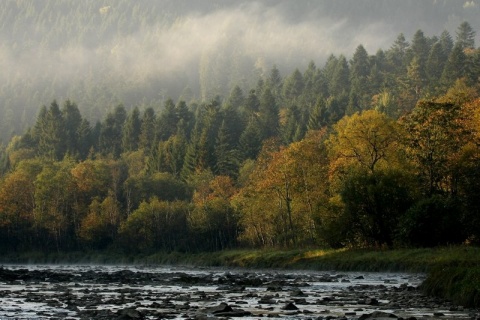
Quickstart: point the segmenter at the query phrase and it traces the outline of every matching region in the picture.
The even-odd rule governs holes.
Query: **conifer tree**
[[[102,124],[101,129],[99,140],[99,145],[100,151],[104,154],[112,154],[116,158],[118,158],[122,151],[122,135],[123,127],[127,117],[127,113],[123,105],[118,105],[113,112],[109,113]]]
[[[474,49],[475,47],[475,32],[469,23],[465,21],[459,26],[456,35],[457,35],[456,40],[456,44],[457,44],[463,49]]]
[[[80,134],[79,130],[83,120],[77,105],[68,100],[64,104],[62,110],[62,115],[64,120],[65,132],[65,136],[66,152],[72,155],[75,155],[79,153]]]
[[[156,117],[153,108],[148,107],[144,112],[141,121],[140,133],[139,142],[139,147],[145,150],[146,153],[149,153],[155,145],[157,140],[156,139],[155,131],[156,125]]]
[[[260,101],[259,112],[259,120],[262,127],[262,138],[269,138],[274,136],[278,134],[279,124],[279,111],[274,97],[270,89],[271,88],[266,88],[263,93]]]
[[[128,117],[123,128],[122,144],[122,148],[124,152],[134,151],[138,149],[139,141],[141,130],[141,126],[140,113],[138,107],[135,107],[128,116]]]

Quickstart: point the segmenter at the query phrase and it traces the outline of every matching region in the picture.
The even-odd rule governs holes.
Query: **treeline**
[[[248,7],[249,0],[242,4],[232,0],[199,1],[163,0],[159,1],[97,0],[74,1],[70,0],[39,0],[35,1],[7,0],[0,3],[1,64],[2,68],[0,91],[0,140],[4,145],[15,135],[23,134],[34,122],[41,104],[48,104],[55,98],[62,100],[71,99],[78,104],[84,117],[93,122],[104,118],[110,107],[122,102],[128,107],[136,104],[160,111],[165,96],[190,103],[192,98],[202,101],[208,101],[218,95],[225,97],[237,83],[246,94],[277,59],[261,54],[246,56],[247,50],[233,37],[216,48],[202,52],[191,61],[186,60],[176,68],[155,72],[157,64],[166,65],[163,54],[171,43],[164,43],[155,37],[188,22],[189,17],[207,15],[218,11],[225,13]],[[317,20],[349,21],[342,36],[357,34],[359,26],[367,26],[373,21],[386,24],[394,30],[405,30],[407,37],[411,37],[417,28],[422,28],[428,35],[466,20],[476,24],[479,8],[474,2],[461,0],[425,1],[412,0],[393,3],[387,0],[347,1],[338,2],[305,0],[300,3],[278,1],[262,1],[262,10],[277,12],[284,23],[301,24],[307,19]],[[400,72],[405,79],[410,57],[390,61],[389,49],[375,57],[378,71],[389,73],[396,70],[390,77],[396,79]],[[293,54],[301,51],[294,48],[288,53],[282,54],[281,70],[288,74],[308,57]],[[437,37],[427,37],[427,46],[421,45],[424,57],[419,67],[428,59],[430,48],[436,43]],[[449,39],[440,56],[449,55]],[[383,85],[390,90],[397,86],[394,80]],[[439,51],[437,47],[431,61],[438,58]],[[413,26],[409,21],[421,21],[425,23]],[[389,70],[379,63],[387,59]],[[264,65],[256,65],[260,58],[265,58]],[[312,57],[324,61],[323,56]],[[312,43],[320,40],[312,38]]]
[[[371,56],[359,45],[352,59],[332,56],[321,69],[312,62],[303,73],[298,70],[283,78],[276,66],[247,93],[237,86],[226,99],[216,98],[206,103],[167,100],[162,110],[116,107],[102,120],[91,126],[74,102],[67,100],[61,106],[55,101],[41,108],[35,123],[25,134],[13,138],[1,154],[3,173],[0,185],[0,242],[3,250],[68,250],[118,248],[129,251],[179,250],[184,251],[217,250],[241,246],[260,247],[296,247],[313,245],[346,246],[428,246],[478,241],[480,226],[479,103],[478,94],[479,50],[474,48],[474,30],[466,22],[459,27],[455,43],[445,31],[439,38],[426,38],[419,30],[410,45],[401,34],[390,50]],[[443,54],[443,58],[434,59],[434,52]]]

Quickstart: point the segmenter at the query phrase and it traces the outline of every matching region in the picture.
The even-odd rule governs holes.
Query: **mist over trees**
[[[44,72],[45,84],[64,84],[69,96],[50,99],[39,86],[35,95],[25,88],[40,84],[36,74],[46,69],[23,66],[5,86],[25,90],[20,97],[36,103],[35,117],[22,119],[23,132],[5,136],[0,152],[0,250],[94,250],[114,249],[132,252],[217,250],[241,247],[272,247],[293,248],[309,246],[358,247],[430,246],[479,242],[480,104],[479,100],[480,58],[476,30],[468,21],[460,21],[451,33],[442,25],[432,36],[417,28],[409,38],[402,33],[393,34],[384,47],[372,49],[368,39],[355,45],[350,51],[336,53],[341,47],[337,41],[324,56],[316,44],[289,43],[286,47],[306,49],[302,54],[283,57],[268,54],[269,43],[260,59],[253,59],[257,54],[238,55],[248,36],[206,48],[199,59],[183,66],[196,72],[197,85],[179,73],[174,60],[145,60],[142,68],[132,56],[144,54],[134,44],[154,17],[139,4],[131,8],[143,24],[132,24],[129,16],[119,25],[116,10],[134,5],[132,1],[107,1],[101,8],[95,0],[73,5],[69,1],[26,2],[10,1],[5,6],[11,11],[20,10],[32,19],[57,21],[54,14],[61,7],[66,17],[72,9],[89,8],[93,24],[97,18],[105,28],[85,38],[69,38],[68,29],[47,28],[53,33],[40,45],[53,54],[64,52],[64,42],[102,54],[106,37],[116,38],[120,60],[109,62],[109,58],[86,69],[80,53],[76,72],[65,69],[50,80],[51,73]],[[275,15],[274,28],[292,27],[295,31],[316,25],[304,16],[309,9],[312,18],[323,9],[334,15],[351,10],[367,10],[355,2],[319,2],[306,2],[294,10],[290,2],[243,3],[224,1],[192,6],[163,2],[162,8],[152,3],[151,12],[162,9],[167,28],[181,30],[169,39],[174,44],[185,26],[233,12],[247,20],[245,12]],[[474,2],[425,1],[418,8],[435,6],[441,12],[467,12],[478,10]],[[181,86],[170,92],[161,80],[181,79]],[[17,125],[13,118],[5,117],[2,131]],[[151,35],[155,41],[166,35],[159,26]],[[13,93],[4,88],[1,98],[13,103]],[[31,81],[20,76],[26,67],[33,68]],[[175,44],[165,51],[182,56]],[[92,76],[96,81],[74,78],[75,74]],[[118,43],[129,36],[129,51]],[[25,39],[41,29],[33,29],[23,35]],[[305,62],[300,55],[318,54]],[[79,11],[79,19],[86,17],[85,11]],[[62,92],[50,86],[50,93]],[[454,4],[461,7],[447,11]],[[192,39],[185,34],[185,44]],[[355,21],[363,23],[361,14]],[[364,1],[367,8],[374,2]],[[178,18],[188,13],[189,19]]]
[[[92,123],[102,119],[120,103],[129,111],[136,106],[141,110],[150,107],[159,112],[168,98],[186,101],[207,102],[219,95],[224,100],[236,85],[246,94],[261,78],[265,78],[275,64],[282,74],[289,74],[297,68],[304,69],[312,61],[322,67],[330,55],[345,55],[347,62],[351,59],[356,47],[361,44],[371,55],[380,49],[386,50],[398,34],[403,33],[408,43],[420,28],[428,39],[446,29],[454,38],[457,27],[464,21],[469,21],[474,31],[479,29],[478,21],[479,7],[474,1],[452,0],[421,1],[409,0],[396,3],[375,0],[357,1],[303,1],[299,4],[288,1],[194,1],[152,1],[105,0],[99,1],[48,0],[26,1],[6,0],[0,6],[0,56],[1,78],[0,113],[2,117],[0,139],[5,143],[15,134],[23,134],[35,121],[41,105],[47,105],[52,101],[74,100],[85,118]]]

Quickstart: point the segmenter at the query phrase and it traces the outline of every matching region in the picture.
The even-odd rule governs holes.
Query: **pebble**
[[[380,281],[384,284],[368,284],[368,276],[331,275],[272,272],[227,272],[220,274],[213,272],[160,272],[156,273],[130,270],[104,271],[101,266],[96,268],[71,271],[60,271],[52,269],[38,270],[0,268],[0,319],[4,317],[15,318],[14,312],[19,315],[31,304],[44,306],[34,312],[39,316],[52,318],[111,319],[146,319],[157,318],[212,319],[240,317],[256,317],[311,319],[372,319],[400,317],[404,319],[430,319],[434,318],[454,319],[457,312],[459,319],[477,319],[479,312],[462,308],[441,300],[423,296],[421,292],[404,280],[387,279]],[[340,286],[340,283],[351,283],[342,289],[318,291],[318,286]],[[423,315],[414,312],[415,308],[422,310]],[[436,310],[449,310],[447,314]],[[300,311],[299,306],[309,308]],[[365,280],[356,285],[356,280]],[[19,286],[14,291],[12,286]]]

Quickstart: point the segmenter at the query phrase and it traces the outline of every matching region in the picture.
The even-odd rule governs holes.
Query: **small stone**
[[[399,317],[393,314],[379,311],[376,311],[370,314],[365,314],[359,317],[359,320],[372,319],[376,319],[383,318],[381,319],[388,318],[397,318]]]
[[[284,310],[298,310],[298,306],[297,308],[292,302],[288,303],[281,309]]]

